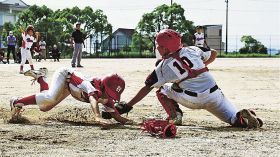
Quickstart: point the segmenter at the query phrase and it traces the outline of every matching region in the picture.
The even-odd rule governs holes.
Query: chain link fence
[[[156,57],[153,51],[153,47],[149,46],[143,44],[136,47],[132,47],[132,45],[126,44],[118,44],[113,47],[104,46],[102,43],[94,43],[90,44],[87,40],[83,49],[83,57],[94,57],[115,58],[113,57],[120,58],[129,58],[129,57],[133,58],[140,57],[147,58]],[[254,38],[262,44],[267,48],[267,54],[270,56],[274,56],[280,52],[280,35],[252,35],[253,39]],[[241,41],[240,42],[242,35],[229,35],[228,38],[228,50],[229,54],[239,54],[239,49],[245,46]],[[220,56],[225,53],[225,37],[221,38],[215,38],[207,38],[207,42],[210,48],[213,48],[217,50]],[[71,58],[73,49],[64,43],[58,44],[58,46],[61,51],[61,58]],[[7,52],[6,48],[6,41],[2,39],[0,42],[0,48]],[[52,46],[47,44],[47,54],[50,50]],[[19,49],[16,50],[19,51]]]

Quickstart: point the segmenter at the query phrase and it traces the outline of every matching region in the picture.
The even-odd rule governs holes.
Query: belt
[[[25,48],[26,50],[30,50],[30,48]]]
[[[198,94],[197,93],[186,90],[185,89],[184,93],[190,96],[197,97]],[[214,87],[210,88],[210,93],[212,93],[216,91],[216,90],[220,88],[216,85]]]

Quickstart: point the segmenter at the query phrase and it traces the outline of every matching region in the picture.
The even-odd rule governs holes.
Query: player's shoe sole
[[[36,81],[39,77],[43,76],[41,77],[46,77],[48,71],[47,68],[41,68],[38,70],[29,70],[25,72],[24,71],[24,76],[28,76],[33,77]]]
[[[14,105],[15,101],[19,100],[18,99],[18,97],[12,97],[10,100],[11,115],[12,118],[19,117],[22,109],[22,107],[19,107]]]
[[[257,128],[261,127],[261,125],[257,117],[251,112],[247,109],[244,109],[240,111],[240,115],[245,119],[248,126],[246,127],[249,128]]]

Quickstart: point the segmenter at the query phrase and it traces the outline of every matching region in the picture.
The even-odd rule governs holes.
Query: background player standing
[[[45,42],[43,37],[42,37],[39,43],[40,48],[42,52],[42,57],[46,62],[46,42]]]
[[[77,22],[75,26],[76,27],[74,32],[72,34],[71,43],[71,47],[73,47],[73,40],[74,42],[74,49],[71,63],[73,68],[76,67],[76,61],[77,63],[77,67],[84,67],[81,64],[82,52],[82,48],[84,41],[85,36],[84,35],[80,30],[81,23],[79,22]]]
[[[201,26],[197,26],[196,28],[196,32],[193,37],[193,44],[198,47],[207,48],[209,49],[209,47],[206,42],[205,36],[203,32],[203,27]]]
[[[10,61],[9,63],[10,55],[11,51],[13,55],[14,63],[18,62],[16,60],[15,49],[17,40],[15,36],[14,36],[12,31],[10,31],[9,34],[9,36],[7,36],[7,48],[8,46],[7,51],[8,51],[7,56],[7,62],[9,65]]]
[[[58,61],[59,62],[60,57],[60,53],[61,53],[56,44],[54,45],[53,46],[53,47],[51,51],[52,56],[54,60],[54,62]]]
[[[30,25],[26,28],[25,32],[22,28],[21,30],[22,34],[23,41],[22,39],[21,56],[21,61],[20,70],[20,74],[22,74],[24,73],[23,69],[26,61],[27,59],[31,68],[31,70],[34,70],[34,68],[31,53],[30,51],[32,46],[34,42],[36,42],[38,38],[38,34],[36,34],[36,38],[33,37],[34,33],[34,27],[31,25]]]

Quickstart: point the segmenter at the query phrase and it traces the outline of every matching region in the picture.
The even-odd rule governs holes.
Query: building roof
[[[113,32],[112,36],[114,36],[118,33],[121,32],[126,35],[132,37],[132,36],[134,33],[134,29],[122,28],[118,28],[117,30]],[[105,36],[104,40],[103,41],[109,40],[109,36]]]
[[[27,5],[24,1],[20,0],[0,0],[0,6],[1,4],[6,5],[14,5],[16,7],[27,7],[30,5]]]
[[[113,33],[113,37],[116,33],[121,32],[127,35],[128,36],[132,36],[134,32],[134,29],[120,28],[119,28]]]
[[[216,25],[203,25],[203,27],[222,27],[222,24],[218,24]]]

